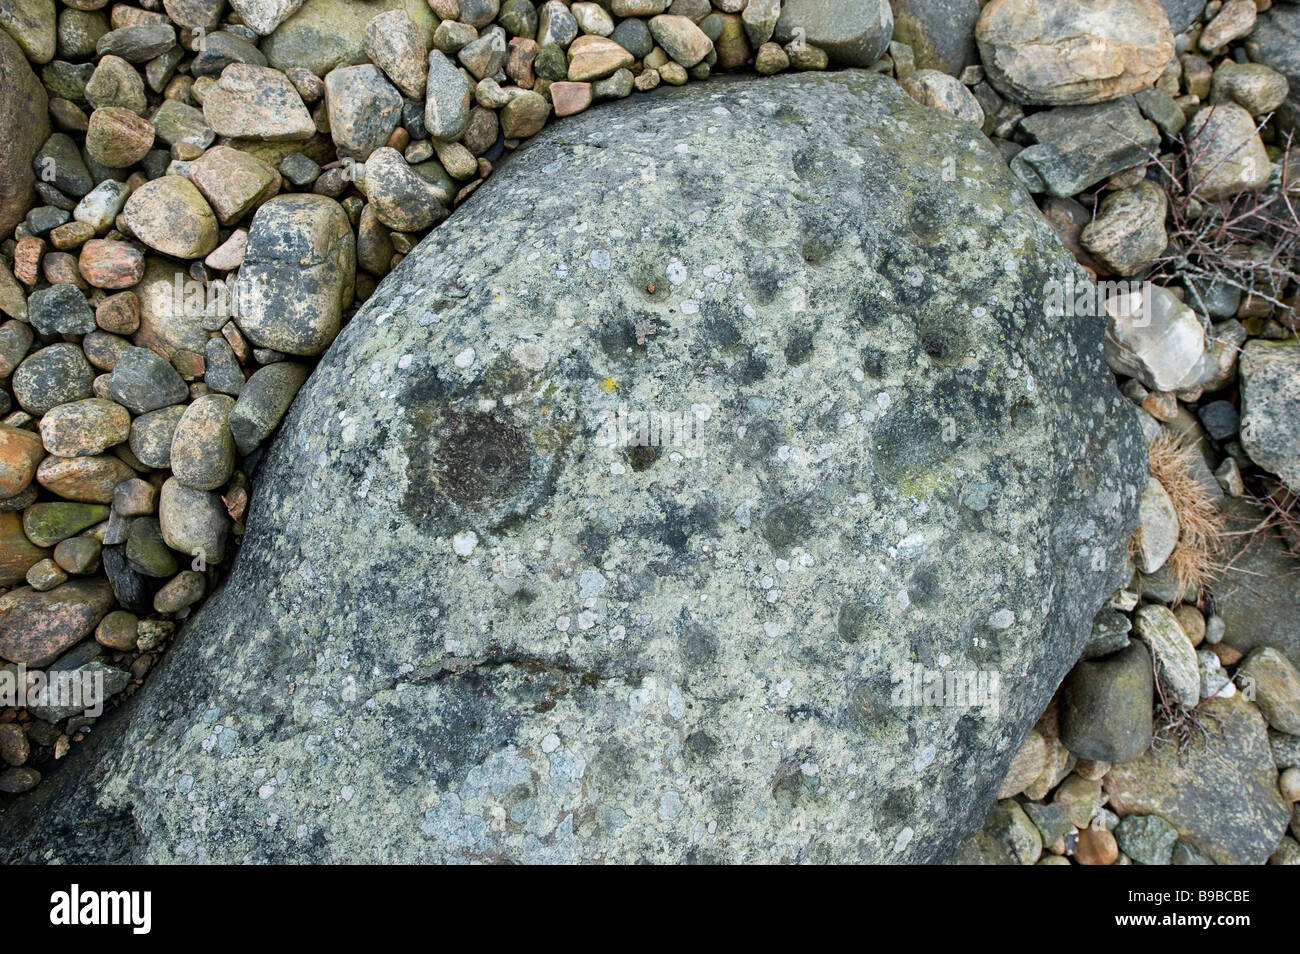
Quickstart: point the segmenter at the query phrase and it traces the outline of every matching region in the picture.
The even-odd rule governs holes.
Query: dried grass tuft
[[[1225,569],[1219,559],[1226,521],[1210,493],[1197,477],[1194,462],[1199,450],[1169,434],[1164,434],[1148,448],[1150,474],[1161,483],[1171,500],[1180,528],[1178,541],[1167,563],[1174,577],[1179,598],[1190,585],[1198,594]]]

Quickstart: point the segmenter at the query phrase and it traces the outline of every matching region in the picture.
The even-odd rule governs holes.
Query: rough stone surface
[[[1017,103],[1044,105],[1088,104],[1112,100],[1152,85],[1174,56],[1174,38],[1166,15],[1158,0],[993,0],[982,9],[975,34],[986,74],[998,91]]]
[[[111,732],[96,732],[65,770],[0,818],[5,858],[203,860],[935,860],[947,858],[987,812],[1016,750],[1082,647],[1099,604],[1125,576],[1123,551],[1145,475],[1140,433],[1100,359],[1100,320],[1043,321],[1041,287],[1075,266],[979,131],[918,106],[882,76],[857,73],[805,75],[677,90],[570,119],[523,147],[466,207],[404,259],[329,349],[262,460],[239,560]],[[1000,700],[980,709],[909,704],[897,694],[912,663],[1001,673]],[[167,543],[184,551],[219,532],[216,499],[171,481],[162,488],[159,517]],[[680,447],[630,446],[610,429],[622,404],[679,412],[691,426]],[[929,155],[960,156],[956,182],[933,175]],[[559,190],[545,168],[581,168],[584,174]],[[667,157],[653,175],[627,175],[645,154]],[[73,818],[86,837],[58,837]]]
[[[1210,728],[1206,745],[1192,745],[1180,760],[1176,741],[1159,745],[1137,761],[1113,767],[1103,781],[1110,809],[1120,815],[1158,815],[1175,827],[1181,839],[1220,864],[1260,864],[1270,856],[1287,826],[1290,812],[1278,791],[1276,770],[1270,752],[1264,720],[1255,706],[1237,696],[1207,700],[1203,705]]]
[[[36,180],[32,161],[50,134],[46,92],[18,46],[6,32],[0,29],[0,88],[6,91],[0,98],[0,167],[6,171],[0,178],[0,235],[9,236],[34,202],[33,186]]]
[[[1153,673],[1150,654],[1143,643],[1130,641],[1129,647],[1109,658],[1078,663],[1063,684],[1060,699],[1061,740],[1079,758],[1113,762],[1124,762],[1141,756],[1150,745],[1152,734]]]
[[[784,0],[774,34],[777,41],[786,44],[798,38],[827,52],[832,65],[867,68],[877,61],[888,46],[893,30],[893,17],[888,0],[857,0],[849,5],[838,0]]]
[[[1300,490],[1300,344],[1293,342],[1275,342],[1256,339],[1247,343],[1239,358],[1239,371],[1242,389],[1242,415],[1240,429],[1242,445],[1254,462],[1279,476],[1294,490]]]

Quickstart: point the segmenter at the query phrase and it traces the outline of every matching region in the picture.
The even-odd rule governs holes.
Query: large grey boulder
[[[120,717],[0,821],[0,857],[241,861],[928,861],[945,859],[987,813],[1014,754],[1083,646],[1097,607],[1119,582],[1146,468],[1139,428],[1101,361],[1102,320],[1044,318],[1043,287],[1075,266],[993,148],[976,130],[916,105],[885,78],[862,72],[706,84],[664,91],[554,125],[530,143],[394,270],[325,354],[259,466],[244,544],[231,573]],[[637,413],[667,418],[658,443],[629,447]],[[975,679],[975,694],[934,697],[928,672]]]

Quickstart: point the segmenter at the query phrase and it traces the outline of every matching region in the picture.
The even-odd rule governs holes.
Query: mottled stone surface
[[[8,237],[35,201],[33,186],[35,179],[32,161],[50,133],[46,93],[18,46],[6,32],[0,30],[0,89],[7,91],[0,98],[0,167],[6,171],[0,179],[0,233]]]
[[[1272,854],[1288,823],[1289,811],[1278,791],[1276,770],[1270,752],[1265,723],[1258,709],[1238,695],[1204,701],[1202,718],[1207,726],[1206,744],[1194,743],[1180,759],[1177,742],[1162,743],[1137,761],[1113,767],[1103,781],[1110,809],[1120,815],[1158,815],[1174,826],[1183,840],[1220,864],[1260,864]]]
[[[669,90],[556,124],[527,146],[389,275],[321,360],[261,463],[243,545],[226,586],[208,601],[113,729],[98,731],[64,771],[0,817],[0,853],[7,858],[203,860],[922,861],[945,859],[987,813],[1014,754],[1082,647],[1099,604],[1119,582],[1145,467],[1140,435],[1101,360],[1099,320],[1045,321],[1041,289],[1073,267],[1047,225],[979,132],[918,106],[883,77],[861,73],[806,75]],[[1001,688],[984,707],[909,705],[898,681],[915,663],[952,672],[997,671]],[[617,446],[619,407],[679,415],[690,427],[661,446]],[[933,174],[932,155],[956,156],[956,181]],[[561,190],[546,169],[582,170]]]

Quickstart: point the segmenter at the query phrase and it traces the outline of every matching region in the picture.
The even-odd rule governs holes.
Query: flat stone
[[[130,522],[124,553],[127,563],[133,571],[143,576],[153,578],[168,578],[179,572],[180,564],[177,556],[164,541],[159,520],[151,516],[140,516]]]
[[[73,580],[46,592],[38,592],[28,587],[17,588],[0,597],[0,658],[32,667],[42,667],[55,660],[64,651],[89,635],[112,606],[113,596],[107,581],[99,578]]]
[[[90,503],[111,503],[116,484],[132,477],[134,473],[130,467],[116,456],[100,455],[74,458],[47,457],[38,468],[36,479],[49,492],[66,500]]]
[[[364,47],[365,27],[376,15],[395,9],[404,9],[422,33],[427,47],[439,20],[425,0],[368,0],[364,4],[351,0],[310,0],[262,40],[260,45],[271,65],[284,71],[300,66],[322,77],[337,66],[363,63],[366,59]]]
[[[635,61],[631,54],[612,40],[592,35],[585,35],[575,40],[569,49],[568,80],[576,82],[588,82],[604,78],[611,75],[618,70],[632,66]]]
[[[96,51],[100,56],[111,55],[118,56],[132,63],[144,63],[162,54],[176,44],[176,32],[174,27],[165,22],[149,21],[122,26],[105,34],[96,42]]]
[[[256,345],[295,355],[321,354],[339,332],[343,312],[352,302],[355,265],[355,240],[347,215],[336,201],[322,195],[296,194],[276,197],[263,205],[252,219],[245,257],[239,273],[240,313],[235,317],[243,334]]]
[[[1162,742],[1136,762],[1114,766],[1102,782],[1112,810],[1121,815],[1158,815],[1171,824],[1184,841],[1219,864],[1261,864],[1271,855],[1288,824],[1290,812],[1277,790],[1277,772],[1271,758],[1264,720],[1257,709],[1239,696],[1205,700],[1201,718],[1210,726],[1204,744],[1194,744],[1181,753],[1177,741]]]
[[[310,139],[316,132],[316,127],[298,92],[283,73],[272,68],[241,63],[232,63],[224,68],[216,85],[204,95],[203,114],[209,125],[218,135],[272,141],[292,141]]]
[[[993,0],[982,8],[975,35],[987,77],[1003,96],[1017,103],[1041,105],[1081,105],[1111,100],[1153,85],[1174,56],[1174,38],[1166,15],[1158,0]]]
[[[1156,127],[1144,118],[1131,100],[1123,100],[1087,106],[1067,106],[1032,114],[1021,121],[1021,127],[1034,143],[1016,155],[1011,166],[1028,165],[1041,181],[1045,192],[1062,197],[1072,196],[1123,170],[1145,162],[1159,147],[1160,135]]]

